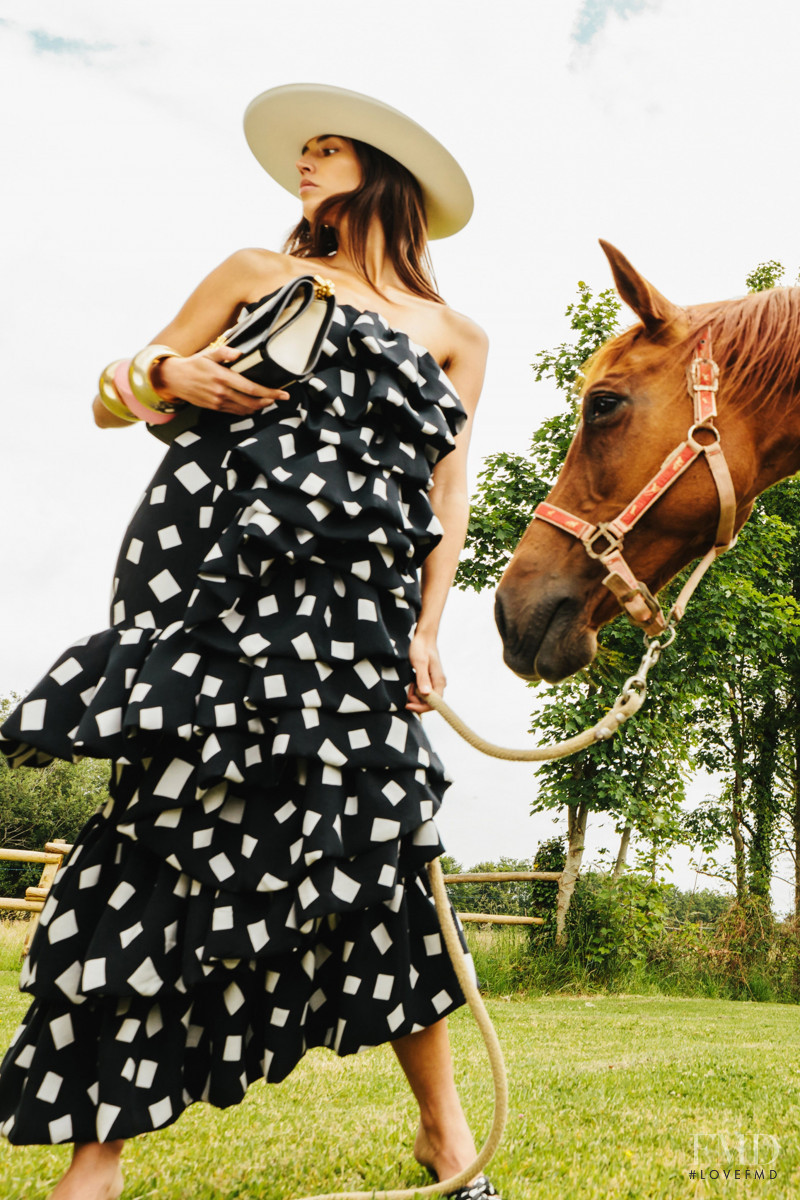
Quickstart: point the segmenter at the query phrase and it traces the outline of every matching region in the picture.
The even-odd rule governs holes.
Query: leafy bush
[[[558,892],[558,885],[552,881],[536,880],[531,882],[531,915],[544,918],[548,927],[552,921],[554,927]],[[557,836],[540,843],[533,861],[533,869],[539,871],[563,871],[566,861],[566,851],[564,837]]]
[[[731,896],[714,892],[709,889],[702,889],[691,892],[681,890],[673,885],[669,885],[666,890],[665,897],[668,915],[681,924],[688,922],[700,922],[713,925],[731,907]]]
[[[568,940],[573,954],[577,954],[593,976],[606,982],[622,968],[646,961],[649,946],[662,934],[667,911],[666,886],[640,873],[629,872],[614,880],[610,874],[588,872],[578,880],[567,917]]]
[[[5,848],[42,850],[47,841],[62,839],[71,842],[91,814],[108,799],[109,763],[85,758],[76,764],[57,760],[44,768],[11,768],[0,754],[0,845]],[[0,862],[0,897],[24,897],[25,887],[38,885],[42,865]],[[15,698],[0,700],[0,719],[10,707]]]
[[[789,1003],[800,1003],[800,918],[777,922],[764,901],[752,896],[742,905],[722,896],[725,907],[714,922],[704,919],[721,906],[716,896],[707,909],[693,909],[696,897],[632,871],[615,882],[610,875],[590,871],[579,878],[567,920],[569,939],[565,947],[555,946],[552,926],[534,927],[529,938],[521,929],[468,929],[467,934],[480,974],[489,992],[559,993],[619,992]],[[687,920],[674,925],[675,911],[703,911],[703,920]]]

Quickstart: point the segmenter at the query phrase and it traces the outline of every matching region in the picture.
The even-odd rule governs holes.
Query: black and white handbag
[[[224,345],[240,351],[240,357],[225,366],[264,387],[279,390],[295,382],[302,382],[312,375],[331,326],[335,308],[334,284],[317,276],[306,275],[294,279],[259,304],[257,308],[218,338],[212,345]],[[164,443],[171,443],[179,435],[196,424],[202,409],[188,404],[179,409],[171,422],[147,426],[152,434]]]
[[[241,351],[241,357],[228,365],[230,369],[267,388],[279,389],[293,382],[302,382],[312,374],[333,320],[335,301],[333,283],[318,276],[303,276],[293,280],[264,301],[221,339],[221,344]]]

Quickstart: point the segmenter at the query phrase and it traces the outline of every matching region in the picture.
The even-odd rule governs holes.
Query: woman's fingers
[[[216,362],[227,362],[232,361],[240,356],[240,351],[225,345],[219,345],[201,352],[202,356]]]
[[[223,373],[216,376],[225,380],[233,389],[246,395],[263,398],[276,396],[278,392],[274,389],[265,388],[255,382],[236,372],[231,372],[227,365],[235,362],[240,356],[240,351],[224,346],[219,346],[210,351],[201,352],[200,357],[204,358],[207,362],[217,364]]]
[[[223,364],[235,362],[240,356],[239,351],[225,346],[219,346],[208,352],[204,352],[202,356],[208,361],[219,365],[220,369],[215,375],[231,392],[259,399],[266,399],[271,401],[288,398],[288,393],[281,389],[272,389],[266,388],[238,373],[232,372]]]
[[[187,357],[164,359],[161,368],[161,377],[167,397],[180,399],[199,407],[238,414],[248,415],[272,404],[278,400],[289,399],[289,394],[285,390],[265,388],[232,372],[217,359],[224,358],[237,358],[237,354],[226,347],[218,347],[213,350]]]
[[[421,695],[426,695],[430,692],[432,687],[431,676],[426,662],[420,662],[415,665],[415,684],[417,693]]]
[[[432,711],[430,704],[426,700],[425,696],[420,694],[416,684],[412,683],[409,687],[408,692],[408,698],[405,706],[407,710],[420,714],[427,712]]]
[[[409,650],[409,659],[415,674],[415,682],[410,685],[408,692],[407,709],[416,713],[424,713],[432,710],[426,698],[432,689],[441,695],[446,685],[446,680],[435,644],[429,639],[414,637]]]
[[[243,404],[252,411],[281,400],[289,398],[289,393],[282,389],[272,389],[266,388],[215,363],[209,363],[212,372],[210,379],[214,395],[222,401]]]

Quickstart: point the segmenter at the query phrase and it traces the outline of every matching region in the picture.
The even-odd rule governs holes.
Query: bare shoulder
[[[232,325],[241,311],[243,305],[252,303],[275,291],[298,274],[298,259],[264,249],[248,248],[236,251],[212,270],[193,291],[171,323],[155,338],[156,342],[172,346],[182,354],[191,354],[205,346],[223,331]]]
[[[484,330],[475,322],[461,313],[448,308],[442,314],[442,320],[446,325],[446,336],[449,349],[446,359],[442,363],[468,414],[473,414],[481,392],[486,368],[489,340]],[[466,444],[467,438],[462,437],[462,444]]]
[[[297,273],[297,259],[284,254],[266,249],[250,247],[238,250],[221,264],[221,268],[248,285],[279,286]]]
[[[473,361],[485,361],[488,352],[489,340],[487,335],[483,328],[470,318],[463,314],[448,307],[444,311],[444,315],[452,348],[451,356],[454,360],[467,358]]]

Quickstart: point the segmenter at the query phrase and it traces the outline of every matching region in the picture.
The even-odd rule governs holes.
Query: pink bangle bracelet
[[[174,419],[175,413],[159,413],[147,408],[137,400],[130,386],[128,375],[131,359],[120,361],[114,373],[114,384],[123,402],[133,415],[149,424],[164,424]]]

